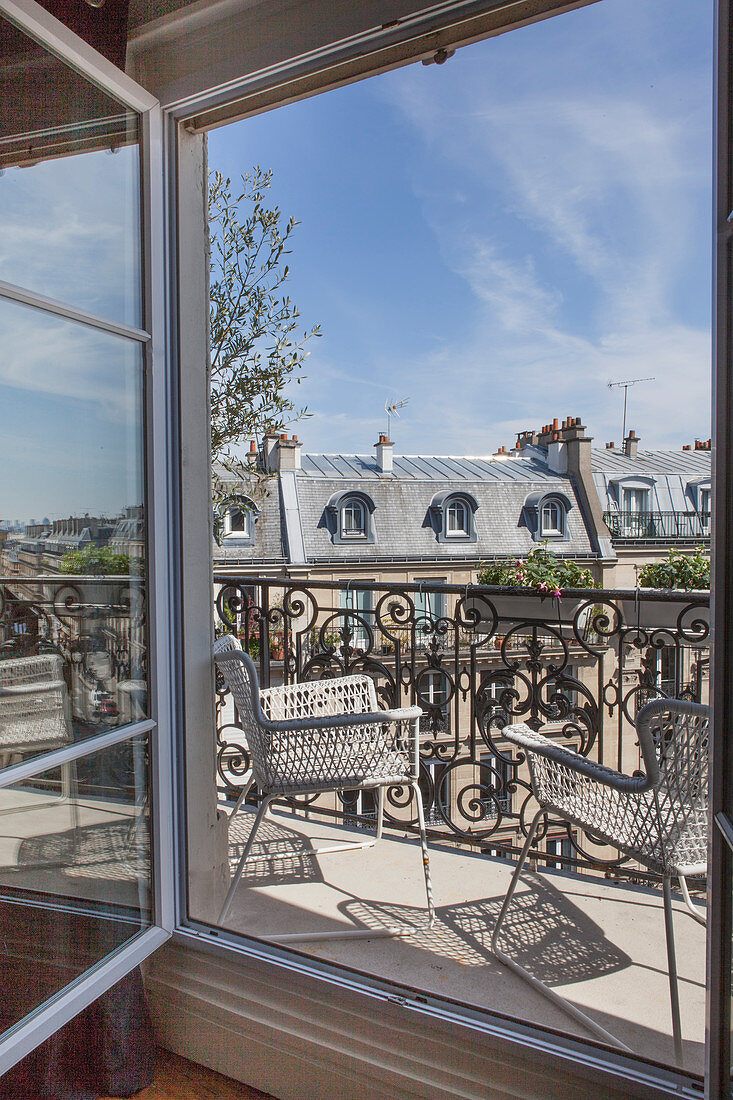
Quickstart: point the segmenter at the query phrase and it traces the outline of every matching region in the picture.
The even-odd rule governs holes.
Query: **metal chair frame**
[[[220,924],[226,918],[262,820],[273,799],[357,789],[374,789],[379,800],[375,838],[366,841],[331,845],[312,850],[315,855],[372,847],[382,836],[386,787],[410,786],[416,802],[429,925],[435,921],[422,794],[418,785],[420,707],[378,710],[374,681],[365,674],[294,684],[260,690],[255,665],[233,636],[225,636],[214,643],[215,662],[233,696],[253,764],[229,818],[230,824],[255,782],[262,796],[254,822],[219,915]],[[355,930],[296,933],[267,938],[279,943],[331,939],[410,935],[414,930],[394,927],[382,930]]]
[[[498,947],[501,929],[542,816],[549,811],[613,847],[662,877],[670,995],[675,1055],[681,1066],[683,1056],[671,889],[672,876],[679,878],[686,906],[697,921],[704,924],[706,919],[693,908],[684,876],[705,873],[707,866],[708,828],[708,707],[697,703],[667,699],[650,701],[636,716],[637,731],[646,774],[625,775],[590,760],[521,724],[504,728],[501,735],[525,752],[529,768],[532,793],[540,806],[532,822],[492,935],[491,948],[497,958],[605,1041],[626,1050],[630,1049],[573,1005],[529,973]]]

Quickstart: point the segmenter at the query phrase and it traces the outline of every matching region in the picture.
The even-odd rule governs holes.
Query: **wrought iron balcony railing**
[[[421,782],[430,830],[444,841],[491,851],[516,848],[533,813],[524,758],[512,751],[501,736],[504,725],[523,722],[549,733],[586,756],[632,773],[641,764],[633,721],[639,707],[653,697],[675,696],[707,701],[709,593],[643,593],[632,591],[567,591],[560,600],[521,590],[456,585],[306,582],[216,573],[216,631],[236,633],[258,665],[262,685],[365,672],[374,678],[381,706],[419,705],[425,714],[421,724]],[[247,746],[233,706],[222,691],[218,698],[218,760],[220,791],[233,799],[249,766]],[[308,811],[340,815],[350,822],[371,819],[374,810],[364,792],[343,792],[337,806],[308,805]],[[619,867],[613,853],[594,845],[592,838],[570,835],[574,862],[597,869]],[[388,798],[388,816],[395,827],[408,828],[416,819],[402,790],[394,790]],[[555,846],[563,824],[548,822],[540,841],[551,833]]]
[[[663,511],[647,512],[625,511],[606,511],[604,515],[604,520],[614,539],[643,540],[668,540],[710,538],[711,516],[709,512],[690,511],[686,512]]]

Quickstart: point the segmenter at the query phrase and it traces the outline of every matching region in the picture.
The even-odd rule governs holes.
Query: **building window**
[[[643,537],[647,535],[651,522],[649,507],[649,490],[640,488],[625,488],[622,492],[622,510],[621,522],[622,534],[628,537]]]
[[[566,865],[569,869],[572,865],[569,861],[573,859],[573,847],[569,836],[565,836],[548,838],[546,842],[546,852],[550,855],[559,857],[555,859],[548,859],[546,863],[547,868],[565,869]]]
[[[555,500],[550,500],[543,504],[541,512],[541,534],[543,538],[554,537],[563,537],[565,532],[565,518],[564,511],[560,503]]]
[[[424,707],[426,711],[419,720],[421,734],[432,735],[449,732],[449,684],[445,673],[437,670],[428,670],[419,674],[416,687],[417,695],[416,701],[418,706]]]
[[[486,818],[495,818],[498,811],[505,813],[511,812],[512,794],[507,788],[512,772],[512,766],[510,762],[493,753],[481,753],[480,758],[478,782],[481,790],[480,797]]]
[[[224,538],[245,542],[252,544],[254,540],[255,518],[256,514],[254,506],[251,502],[245,499],[238,499],[229,505],[224,512],[223,521],[223,532]]]
[[[250,537],[251,533],[251,513],[243,508],[235,507],[228,511],[228,528],[227,535],[240,534],[246,537]]]
[[[475,498],[467,492],[445,492],[434,495],[429,510],[430,522],[436,534],[438,542],[463,540],[469,542],[476,542],[477,538],[474,519],[478,504]]]
[[[700,488],[699,493],[699,513],[703,532],[709,534],[710,530],[711,516],[711,488]]]
[[[353,588],[347,588],[340,591],[340,605],[342,610],[350,613],[341,617],[341,628],[347,630],[350,634],[349,644],[355,649],[364,650],[370,649],[373,643],[372,631],[373,623],[373,593],[368,590]]]
[[[562,540],[567,539],[567,518],[574,501],[564,493],[559,490],[543,491],[532,491],[525,499],[523,505],[524,522],[536,542],[546,539]]]
[[[446,511],[446,535],[450,537],[466,537],[470,534],[469,530],[468,511],[466,504],[460,500],[454,500],[450,502]]]
[[[333,495],[326,504],[325,513],[326,525],[331,534],[334,544],[359,542],[371,544],[375,543],[376,537],[373,515],[375,507],[373,501],[366,493],[351,490]]]
[[[434,637],[436,623],[446,615],[446,606],[445,593],[439,592],[422,590],[413,594],[415,617],[415,625],[416,643],[419,647],[428,644],[430,638]],[[418,577],[414,583],[421,583],[426,586],[441,585],[445,583],[445,578],[430,578],[423,581]]]
[[[364,504],[356,498],[349,498],[342,507],[341,514],[341,537],[346,538],[366,538],[367,530],[366,510]]]
[[[450,774],[445,775],[445,764],[438,761],[426,761],[424,767],[429,777],[429,781],[422,772],[418,781],[423,798],[426,824],[436,826],[445,824],[446,819],[450,820]]]

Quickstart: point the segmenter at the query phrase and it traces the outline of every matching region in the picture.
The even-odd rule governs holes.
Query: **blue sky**
[[[675,447],[710,433],[712,4],[706,0],[604,0],[590,6],[461,50],[443,66],[418,64],[246,120],[209,134],[209,166],[233,177],[256,164],[274,170],[273,201],[302,222],[293,241],[291,293],[307,326],[320,323],[324,336],[313,343],[295,402],[308,405],[312,416],[295,427],[307,450],[368,452],[385,425],[385,399],[409,397],[411,402],[392,432],[402,453],[487,454],[525,428],[538,427],[554,416],[581,416],[598,444],[620,437],[622,396],[607,382],[653,375],[657,380],[631,389],[629,421],[649,447]]]

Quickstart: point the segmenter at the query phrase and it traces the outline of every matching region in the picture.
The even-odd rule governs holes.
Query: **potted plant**
[[[709,630],[709,604],[691,605],[690,599],[681,593],[698,594],[708,592],[710,587],[710,562],[702,547],[698,547],[690,554],[672,548],[663,560],[643,566],[637,577],[639,598],[623,600],[625,625],[630,628],[677,630],[679,617],[685,608],[689,608],[680,624],[687,640],[692,644],[704,645],[708,640],[708,631],[704,628],[694,629],[695,621],[706,623]],[[669,591],[680,593],[679,599],[661,601],[643,597]],[[694,634],[702,635],[695,643]]]
[[[536,547],[525,559],[497,560],[481,563],[477,579],[479,584],[518,590],[516,595],[506,592],[477,596],[468,601],[468,609],[478,610],[482,621],[491,620],[489,604],[494,606],[501,620],[514,619],[523,621],[528,619],[551,620],[559,616],[561,600],[565,589],[593,588],[596,583],[590,571],[580,566],[576,562],[560,558],[544,544]],[[572,615],[578,602],[577,597],[571,606],[568,602],[561,608],[565,618]],[[545,601],[549,599],[553,605],[552,611]]]
[[[278,660],[283,660],[285,655],[285,650],[284,635],[282,631],[277,631],[270,637],[270,654],[273,659]]]

